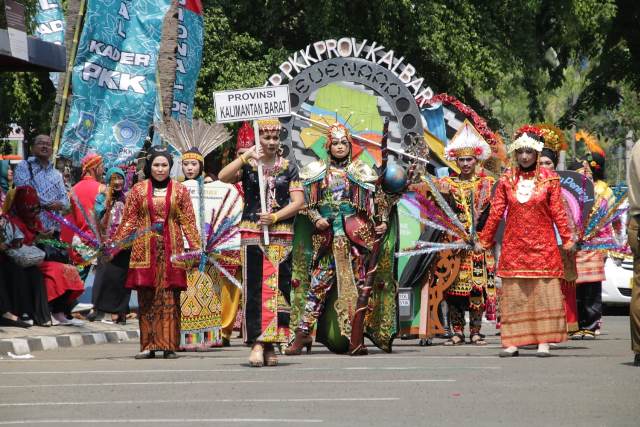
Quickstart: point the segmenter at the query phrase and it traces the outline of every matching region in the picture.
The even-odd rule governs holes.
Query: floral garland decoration
[[[454,96],[445,93],[441,93],[435,95],[427,101],[429,104],[433,105],[437,103],[441,103],[453,106],[464,115],[470,118],[476,130],[480,133],[490,146],[493,154],[502,161],[506,161],[507,158],[505,145],[501,137],[490,129],[487,124],[485,119],[480,116],[470,107],[459,100]]]

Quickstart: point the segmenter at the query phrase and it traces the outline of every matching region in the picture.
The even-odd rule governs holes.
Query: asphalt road
[[[570,341],[553,350],[554,357],[543,359],[534,357],[535,350],[523,351],[518,359],[498,359],[499,338],[490,334],[488,346],[420,347],[416,341],[397,341],[392,355],[373,350],[370,356],[356,358],[331,354],[322,346],[314,346],[312,355],[297,357],[282,357],[280,367],[250,368],[246,362],[248,351],[237,339],[231,348],[205,353],[189,353],[176,360],[133,360],[136,344],[106,344],[36,353],[32,360],[0,360],[0,425],[90,425],[100,423],[110,425],[263,425],[416,426],[640,426],[640,368],[633,367],[628,335],[628,316],[605,317],[603,333],[596,341]]]

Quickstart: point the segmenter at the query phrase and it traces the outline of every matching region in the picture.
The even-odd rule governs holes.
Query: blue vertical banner
[[[442,103],[438,103],[438,104],[434,106],[421,109],[421,112],[424,118],[426,119],[429,132],[430,132],[446,145],[448,142],[446,134],[446,127],[444,117],[444,111]]]
[[[89,0],[73,71],[71,108],[58,155],[72,160],[77,166],[88,151],[96,152],[103,156],[107,167],[128,163],[134,160],[142,147],[153,119],[157,93],[156,78],[157,63],[164,19],[172,0]]]
[[[176,75],[171,116],[177,119],[186,118],[191,121],[193,114],[194,99],[199,72],[201,67],[204,39],[203,16],[203,8],[201,0],[179,0],[178,17],[177,51],[176,58]]]
[[[62,7],[61,0],[37,0],[36,9],[36,13],[34,17],[36,26],[36,36],[43,41],[54,43],[58,45],[63,45],[65,36],[65,21],[64,12]],[[54,86],[58,88],[60,73],[50,73],[50,78]]]

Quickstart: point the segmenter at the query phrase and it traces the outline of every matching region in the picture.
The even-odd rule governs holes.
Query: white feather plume
[[[160,125],[159,130],[162,138],[183,153],[192,148],[197,148],[204,158],[205,157],[230,139],[231,135],[222,124],[217,124],[211,125],[200,119],[194,119],[191,124],[184,118],[177,120],[171,118]]]

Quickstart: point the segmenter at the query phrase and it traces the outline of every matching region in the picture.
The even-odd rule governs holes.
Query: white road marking
[[[370,360],[377,360],[394,359],[398,360],[407,359],[492,359],[498,359],[498,353],[490,355],[466,355],[462,356],[450,355],[451,356],[427,355],[423,354],[414,356],[394,355],[382,355],[378,356],[372,355],[366,356],[365,359]],[[87,361],[98,362],[102,361],[111,362],[127,360],[133,360],[133,356],[129,357],[117,356],[119,357],[107,358],[103,357],[99,358],[69,359],[36,359],[22,360],[0,359],[0,363],[68,363],[89,362]],[[234,361],[232,360],[246,361],[248,356],[214,356],[210,357],[202,356],[192,356],[182,355],[178,362],[182,359],[187,359],[191,361],[203,360],[209,362],[217,360]],[[345,355],[332,355],[322,356],[314,354],[302,357],[283,356],[280,360],[285,361],[292,357],[292,360],[326,360],[345,360],[350,358]],[[169,361],[164,361],[164,363],[172,363]]]
[[[174,419],[83,419],[53,419],[31,420],[0,421],[0,425],[46,424],[89,424],[93,423],[110,424],[127,424],[150,423],[168,423],[176,425],[180,423],[274,423],[323,423],[323,420],[317,419],[301,419],[261,418],[193,418],[189,419],[185,418],[178,418]]]
[[[254,368],[247,367],[243,369],[168,369],[146,370],[81,370],[59,371],[24,371],[0,372],[0,375],[40,375],[51,374],[55,375],[82,374],[131,374],[142,373],[146,374],[153,373],[189,373],[248,372],[256,373]],[[466,366],[462,367],[450,366],[429,366],[421,367],[417,366],[401,367],[381,367],[361,366],[359,367],[347,367],[339,368],[329,367],[315,368],[311,367],[307,368],[287,368],[287,371],[326,371],[349,370],[370,370],[374,371],[383,370],[470,370],[486,369],[499,370],[503,368],[499,366]],[[264,369],[259,373],[272,373],[277,371]]]
[[[305,384],[314,383],[340,384],[371,383],[405,383],[456,382],[456,379],[404,379],[382,380],[364,380],[356,379],[348,380],[330,379],[324,380],[310,379],[308,380],[276,380],[272,381],[264,380],[223,380],[189,381],[166,381],[144,382],[118,382],[100,383],[42,384],[18,385],[0,385],[0,389],[38,388],[61,387],[90,387],[113,386],[133,386],[142,385],[146,386],[167,385],[185,385],[208,384],[259,384],[263,383],[272,384],[276,383],[289,384],[294,384],[301,383]]]
[[[188,403],[286,403],[290,402],[295,403],[320,402],[362,402],[397,401],[401,399],[397,397],[375,397],[373,398],[292,398],[266,399],[188,399]],[[127,400],[81,401],[73,402],[69,401],[57,402],[36,402],[0,403],[0,407],[21,407],[44,406],[73,406],[96,405],[110,405],[114,404],[127,405],[152,404],[177,403],[184,404],[185,399],[178,400]]]

